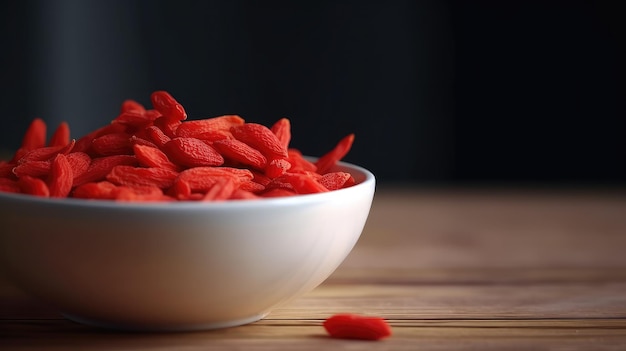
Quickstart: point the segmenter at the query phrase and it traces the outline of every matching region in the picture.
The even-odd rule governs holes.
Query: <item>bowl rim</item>
[[[137,202],[93,199],[59,198],[42,197],[28,194],[5,192],[0,192],[0,201],[8,201],[13,200],[17,202],[26,203],[34,205],[57,205],[71,207],[94,208],[107,210],[128,209],[175,209],[179,210],[190,209],[218,209],[245,208],[265,206],[286,206],[305,203],[309,201],[314,202],[322,201],[327,197],[344,195],[368,187],[375,187],[376,181],[375,175],[366,168],[348,162],[338,161],[332,170],[350,172],[353,176],[360,173],[361,181],[352,186],[323,193],[301,194],[293,196],[251,199],[237,199],[222,201],[170,201],[166,202],[154,201],[135,201]]]

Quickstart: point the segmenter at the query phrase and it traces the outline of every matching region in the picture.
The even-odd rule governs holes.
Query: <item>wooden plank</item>
[[[626,282],[626,269],[621,267],[584,267],[576,268],[558,267],[536,268],[494,268],[490,267],[476,268],[464,268],[460,267],[448,268],[370,268],[366,269],[347,266],[342,266],[327,280],[325,284],[401,284],[424,285],[453,285],[466,284],[470,285],[485,284],[503,284],[514,285],[537,284],[580,284],[584,283],[595,284],[600,284],[616,282]]]
[[[494,285],[382,285],[326,284],[284,307],[276,310],[269,315],[269,319],[323,319],[335,313],[348,312],[376,315],[391,319],[572,319],[626,318],[626,282],[598,284],[580,284]]]
[[[622,193],[587,192],[557,193],[506,191],[498,192],[460,191],[450,192],[403,189],[400,191],[379,191],[375,198],[371,213],[362,236],[357,245],[341,267],[367,269],[397,269],[518,268],[541,269],[572,268],[626,268],[626,256],[622,253],[626,244],[626,195]]]
[[[320,321],[284,321],[278,326],[275,321],[261,322],[246,326],[215,331],[187,333],[159,333],[151,334],[103,332],[64,321],[49,321],[0,322],[0,344],[3,350],[161,350],[181,349],[188,350],[227,350],[231,349],[262,350],[286,349],[291,350],[346,349],[373,350],[431,350],[454,349],[472,350],[549,349],[588,350],[617,349],[626,342],[626,323],[612,320],[583,321],[526,321],[513,324],[500,321],[414,321],[410,324],[401,324],[406,321],[391,321],[394,334],[392,338],[378,342],[369,342],[331,339],[325,334]]]

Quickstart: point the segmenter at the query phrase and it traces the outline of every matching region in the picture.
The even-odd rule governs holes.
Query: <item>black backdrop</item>
[[[32,117],[43,117],[52,127],[63,120],[69,122],[75,137],[102,125],[114,118],[123,99],[132,98],[147,104],[152,90],[167,89],[184,105],[193,119],[234,113],[254,122],[269,124],[281,117],[290,117],[293,128],[293,146],[312,156],[328,151],[344,134],[356,133],[354,148],[345,160],[371,168],[382,183],[411,182],[422,184],[543,184],[551,186],[579,184],[626,184],[625,44],[624,25],[618,2],[552,1],[303,1],[27,0],[1,2],[0,61],[2,124],[0,131],[0,149],[13,150]]]

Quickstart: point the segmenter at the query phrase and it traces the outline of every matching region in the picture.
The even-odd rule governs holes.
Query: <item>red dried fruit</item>
[[[365,316],[353,314],[337,314],[328,318],[323,322],[323,326],[330,336],[335,338],[369,340],[378,340],[392,336],[392,331],[390,326],[383,318],[371,316]]]
[[[350,173],[344,172],[330,172],[332,173],[327,173],[318,179],[319,183],[329,190],[335,190],[343,188],[354,184],[354,179]]]
[[[17,165],[13,162],[4,161],[0,161],[0,179],[5,178],[10,178],[14,177],[13,170],[16,166]]]
[[[291,163],[287,159],[280,158],[276,159],[272,159],[267,165],[265,169],[265,175],[271,178],[275,178],[280,176],[286,173],[291,167]]]
[[[27,151],[33,150],[39,148],[44,147],[46,143],[46,137],[47,127],[45,122],[40,118],[35,118],[30,124],[26,131],[21,144],[21,148]]]
[[[248,200],[259,199],[260,197],[254,193],[238,188],[240,189],[235,189],[235,190],[231,195],[230,199],[233,200]]]
[[[122,103],[120,111],[121,113],[128,112],[136,112],[145,113],[146,110],[144,106],[140,103],[136,101],[131,99],[127,99]]]
[[[251,180],[246,181],[240,183],[239,188],[240,189],[254,193],[259,193],[265,190],[266,188],[265,186],[261,184]]]
[[[173,199],[165,196],[160,188],[153,186],[117,186],[112,192],[113,198],[118,201],[132,202],[143,201],[169,201]]]
[[[204,201],[220,201],[229,199],[232,194],[236,189],[237,185],[234,178],[222,178],[217,180],[213,186],[208,190],[203,198]]]
[[[166,189],[172,186],[179,173],[177,172],[163,168],[145,167],[137,167],[122,165],[118,165],[113,168],[106,177],[107,180],[113,184],[133,187],[136,186],[155,186],[161,189]]]
[[[294,191],[300,194],[309,194],[325,192],[330,191],[319,183],[315,177],[309,174],[305,173],[286,173],[281,176],[275,179],[275,180],[279,182],[288,183]],[[285,186],[280,186],[283,188]]]
[[[90,182],[102,182],[115,166],[122,165],[126,165],[133,166],[137,165],[137,161],[135,157],[130,155],[114,155],[112,156],[106,156],[92,159],[88,169],[82,174],[78,176],[74,179],[74,185],[76,186]]]
[[[266,198],[281,197],[295,196],[299,194],[294,191],[289,189],[279,188],[274,188],[266,191],[261,194],[261,196]]]
[[[181,121],[187,119],[187,115],[183,106],[174,99],[168,92],[164,91],[156,91],[151,94],[151,101],[154,108],[162,114],[165,118],[172,120]]]
[[[74,179],[74,181],[88,170],[91,162],[91,157],[83,152],[73,152],[66,155],[67,160],[71,166],[72,172]]]
[[[42,179],[29,176],[26,175],[18,179],[18,185],[19,183],[21,193],[38,196],[45,197],[49,197],[50,193],[49,189],[46,183]]]
[[[187,184],[190,188],[191,192],[199,191],[203,192],[209,190],[218,180],[226,178],[235,180],[237,185],[243,182],[252,180],[254,176],[249,170],[226,167],[196,167],[183,170],[178,176],[176,183],[183,182]]]
[[[63,198],[68,196],[72,188],[74,178],[71,165],[64,154],[58,154],[52,162],[48,184],[49,191],[51,197]]]
[[[60,153],[65,154],[69,153],[73,148],[75,142],[73,139],[70,143],[64,146],[53,146],[37,148],[27,152],[20,158],[16,161],[19,163],[24,163],[30,161],[40,161],[51,160],[55,156]]]
[[[151,141],[135,135],[132,135],[129,140],[131,145],[134,147],[136,145],[148,146],[150,147],[159,148],[159,146],[158,146]]]
[[[261,152],[253,148],[247,144],[235,139],[224,139],[213,142],[212,146],[227,159],[261,170],[264,169],[267,164],[267,159]]]
[[[165,118],[167,117],[160,116],[153,121],[153,125],[157,127],[166,135],[171,138],[177,137],[177,128],[181,125],[181,121]]]
[[[159,149],[154,147],[136,144],[132,147],[137,160],[141,166],[148,167],[164,168],[173,171],[180,171],[180,167],[170,161],[166,154]]]
[[[92,142],[92,147],[95,152],[99,155],[103,156],[116,155],[123,155],[132,154],[132,149],[130,141],[130,135],[126,133],[109,133],[95,138]]]
[[[76,187],[73,191],[72,196],[76,198],[89,199],[93,199],[110,200],[115,198],[115,191],[117,187],[116,185],[107,181],[102,181],[100,182],[91,182],[80,185]]]
[[[156,145],[160,148],[163,148],[167,142],[168,142],[172,139],[164,133],[159,127],[155,126],[149,126],[151,127],[147,127],[144,131],[150,140],[150,141]]]
[[[117,123],[112,123],[97,129],[78,139],[74,148],[73,151],[78,152],[84,152],[92,155],[92,143],[94,139],[100,136],[113,133],[125,133],[127,128],[125,125]]]
[[[145,111],[129,110],[131,111],[125,111],[121,113],[111,123],[117,123],[138,128],[144,127],[151,124],[157,116],[146,114]]]
[[[224,157],[220,154],[212,147],[200,140],[195,138],[184,138],[178,137],[171,140],[164,145],[164,150],[170,160],[176,164],[183,166],[190,167],[217,166],[224,164]]]
[[[272,132],[276,135],[278,139],[285,149],[288,149],[291,138],[291,127],[290,120],[286,118],[281,118],[270,128]]]
[[[51,167],[51,162],[48,160],[41,161],[39,160],[34,160],[21,163],[14,167],[12,171],[15,176],[19,178],[27,175],[34,177],[42,177],[46,176],[50,173]]]
[[[20,193],[21,189],[19,184],[17,180],[14,180],[6,178],[0,178],[0,192]]]
[[[315,163],[317,167],[317,173],[323,174],[330,170],[333,166],[347,154],[351,148],[354,140],[354,134],[350,134],[345,137],[341,139],[333,149],[318,159]]]
[[[219,133],[223,135],[229,135],[230,127],[244,124],[244,119],[237,115],[225,115],[222,116],[199,120],[189,120],[179,125],[176,131],[176,135],[180,137],[192,137],[204,140],[203,135],[211,135],[211,133]],[[228,131],[228,134],[223,133]]]
[[[50,142],[49,140],[48,146],[64,146],[70,143],[70,130],[69,125],[65,122],[61,122],[51,137]]]
[[[169,190],[168,195],[169,195],[179,200],[188,200],[192,194],[192,190],[191,186],[188,182],[183,179],[179,177],[175,181],[173,186]]]
[[[287,150],[275,134],[268,127],[255,123],[245,123],[241,125],[231,127],[230,131],[236,139],[241,141],[251,146],[259,151],[269,158],[284,158],[288,156]]]
[[[291,165],[290,171],[300,171],[317,172],[317,166],[312,162],[304,158],[304,157],[300,151],[292,148],[288,150],[288,160],[292,166]]]

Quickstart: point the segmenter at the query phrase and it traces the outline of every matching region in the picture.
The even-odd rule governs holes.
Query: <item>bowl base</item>
[[[191,331],[212,330],[240,326],[258,321],[264,318],[268,313],[259,314],[244,318],[232,320],[227,320],[218,322],[199,324],[168,325],[158,326],[135,324],[122,324],[106,321],[102,321],[83,317],[71,314],[62,313],[63,317],[71,321],[88,326],[106,329],[124,331],[147,332],[182,332]]]

